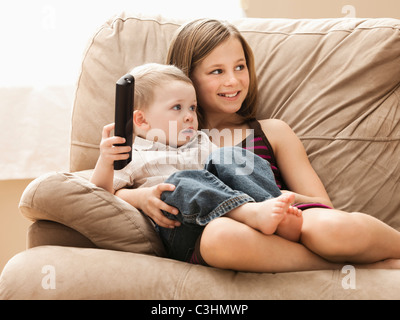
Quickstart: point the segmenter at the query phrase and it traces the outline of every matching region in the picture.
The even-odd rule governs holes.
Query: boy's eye
[[[174,110],[181,110],[181,105],[176,105],[171,108]]]

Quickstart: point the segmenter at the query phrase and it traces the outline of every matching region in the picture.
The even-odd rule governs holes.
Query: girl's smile
[[[219,93],[218,95],[231,101],[237,100],[240,95],[240,91],[237,91],[233,93]]]

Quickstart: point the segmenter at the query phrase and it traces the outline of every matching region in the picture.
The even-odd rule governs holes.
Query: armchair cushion
[[[98,247],[115,250],[140,253],[159,256],[165,256],[163,245],[150,220],[131,205],[102,189],[97,187],[84,178],[87,172],[82,174],[58,173],[50,173],[35,180],[28,186],[21,197],[20,208],[23,215],[32,220],[49,220],[69,226],[89,239]]]

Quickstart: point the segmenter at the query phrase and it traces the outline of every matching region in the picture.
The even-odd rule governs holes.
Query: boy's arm
[[[115,192],[113,189],[114,166],[114,161],[128,159],[129,155],[128,153],[132,147],[120,146],[116,147],[115,144],[120,144],[125,142],[125,139],[121,137],[110,137],[110,133],[114,128],[115,124],[113,123],[108,125],[104,126],[102,134],[102,139],[100,145],[100,155],[90,181],[97,186],[102,188],[114,194]]]
[[[97,186],[106,190],[113,194],[115,194],[115,190],[113,188],[114,169],[113,164],[105,163],[101,157],[100,156],[97,162],[93,173],[91,177],[90,182],[94,183]]]
[[[131,147],[121,146],[117,147],[113,145],[124,143],[125,138],[117,137],[110,137],[111,132],[114,128],[114,124],[110,124],[103,127],[102,138],[100,145],[100,155],[90,180],[94,184],[114,194],[129,203],[136,208],[141,210],[155,221],[159,225],[163,227],[170,228],[181,225],[178,221],[169,219],[162,214],[161,209],[175,215],[178,214],[178,210],[166,204],[160,198],[163,191],[173,191],[176,187],[170,184],[162,183],[152,187],[135,189],[121,189],[116,192],[113,188],[114,170],[114,161],[119,160],[124,160],[128,158]]]

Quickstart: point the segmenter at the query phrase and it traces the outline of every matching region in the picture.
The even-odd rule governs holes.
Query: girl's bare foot
[[[295,207],[290,207],[284,219],[280,223],[277,228],[275,233],[280,236],[288,240],[298,242],[300,238],[303,221],[302,211]]]
[[[395,259],[389,258],[391,259],[387,259],[380,261],[372,263],[364,264],[356,264],[355,267],[363,269],[400,269],[400,259]]]

